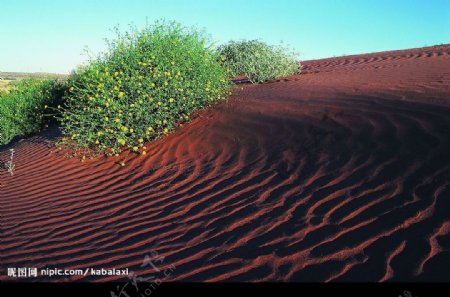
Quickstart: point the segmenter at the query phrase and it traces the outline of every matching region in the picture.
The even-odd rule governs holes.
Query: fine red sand
[[[156,252],[166,258],[156,264],[161,271],[170,266],[176,267],[170,279],[178,281],[448,281],[450,277],[450,128],[450,45],[336,58],[303,62],[303,74],[261,85],[239,85],[234,95],[228,101],[201,113],[195,120],[164,139],[148,145],[149,155],[124,154],[119,158],[100,159],[83,163],[54,152],[47,142],[54,139],[54,130],[15,143],[16,171],[13,178],[2,170],[0,199],[1,223],[1,263],[0,280],[13,280],[6,275],[6,267],[25,267],[74,269],[99,268],[127,268],[144,278],[155,275],[155,269],[149,265],[141,266],[146,255]],[[124,276],[81,276],[30,278],[48,281],[94,281],[127,280]],[[6,147],[0,154],[0,160],[8,159],[9,152]],[[116,162],[126,157],[127,166],[121,167]]]

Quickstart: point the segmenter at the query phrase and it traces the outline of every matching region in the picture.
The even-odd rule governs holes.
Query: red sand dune
[[[140,267],[145,255],[155,251],[165,257],[160,269],[175,265],[171,280],[186,281],[450,281],[450,116],[450,45],[436,47],[335,58],[304,62],[303,74],[261,85],[239,85],[235,93],[228,101],[201,113],[195,120],[164,139],[148,145],[150,153],[146,156],[122,154],[128,163],[124,168],[115,163],[121,158],[101,159],[83,163],[54,152],[48,143],[54,139],[54,130],[15,143],[16,171],[14,177],[1,173],[0,211],[1,215],[1,265],[0,280],[11,280],[6,274],[6,267],[57,267],[65,269],[106,268],[128,268],[141,278],[156,274],[153,266]],[[39,277],[31,280],[62,281],[89,281],[128,280],[122,276],[102,277],[88,275],[55,278]],[[0,159],[7,160],[9,153],[5,147],[0,154]]]

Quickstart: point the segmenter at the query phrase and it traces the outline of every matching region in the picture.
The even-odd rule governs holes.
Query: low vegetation
[[[61,110],[60,122],[64,137],[60,143],[62,147],[72,149],[83,159],[103,153],[107,155],[115,155],[125,148],[144,154],[146,153],[144,143],[169,133],[178,123],[188,120],[190,114],[226,97],[229,93],[230,86],[226,70],[221,66],[219,54],[209,46],[208,38],[202,33],[192,28],[186,28],[175,22],[159,22],[139,30],[133,28],[124,34],[117,32],[117,39],[108,42],[109,51],[91,62],[86,66],[72,75],[68,82],[68,92]]]
[[[8,92],[0,93],[0,145],[10,142],[13,137],[20,135],[27,135],[41,131],[48,123],[54,119],[55,108],[61,103],[63,93],[65,87],[63,82],[53,79],[46,80],[30,78],[21,80],[13,83]]]
[[[22,74],[4,73],[0,82],[0,144],[7,144],[16,136],[25,136],[40,131],[53,120],[58,120],[63,136],[58,143],[58,147],[67,149],[82,160],[102,154],[117,155],[126,148],[137,153],[146,154],[145,143],[167,134],[177,126],[188,120],[192,113],[227,97],[231,89],[231,78],[245,75],[252,83],[260,83],[276,78],[298,73],[300,66],[295,54],[284,47],[268,45],[258,40],[231,42],[217,48],[213,48],[208,37],[203,32],[172,22],[161,21],[151,25],[147,25],[141,29],[132,28],[123,34],[118,29],[116,38],[108,41],[108,50],[82,67],[77,69],[68,77],[47,78],[47,74],[32,74],[40,78],[24,78]],[[19,76],[12,83],[7,77]]]
[[[287,48],[280,46],[272,46],[257,40],[252,40],[248,41],[233,41],[219,47],[219,54],[224,57],[224,67],[228,69],[233,77],[245,76],[253,83],[261,83],[278,77],[282,77],[294,74],[299,73],[300,65],[295,53]]]
[[[13,81],[12,80],[0,79],[0,96],[1,96],[7,93],[11,87]]]

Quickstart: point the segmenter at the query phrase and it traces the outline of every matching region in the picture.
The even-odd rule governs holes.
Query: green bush
[[[227,44],[220,46],[218,50],[220,54],[225,60],[223,64],[230,72],[233,77],[237,77],[243,75],[247,77],[252,83],[261,83],[276,78],[299,73],[300,65],[294,52],[290,52],[287,48],[280,46],[271,46],[261,41],[254,40],[248,41],[232,41]]]
[[[14,83],[9,91],[0,94],[0,144],[7,144],[15,136],[27,135],[41,131],[45,125],[52,121],[55,109],[61,102],[65,86],[63,82],[51,79],[44,80],[31,78],[29,79],[24,79]]]
[[[139,30],[134,28],[123,34],[118,31],[116,39],[108,42],[108,51],[74,74],[69,80],[69,91],[66,97],[66,103],[62,107],[61,125],[64,136],[61,145],[72,149],[83,158],[100,154],[116,155],[123,149],[127,148],[145,154],[144,142],[152,140],[170,132],[177,124],[187,120],[193,111],[204,108],[219,99],[223,99],[229,94],[230,86],[226,71],[221,65],[218,53],[209,46],[208,39],[204,34],[194,29],[183,27],[179,23],[162,21]]]

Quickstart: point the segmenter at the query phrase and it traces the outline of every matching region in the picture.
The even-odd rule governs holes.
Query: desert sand
[[[11,146],[15,149],[16,170],[13,178],[3,170],[0,177],[1,262],[0,281],[13,280],[6,276],[6,267],[58,267],[64,269],[104,268],[129,269],[141,277],[154,275],[154,267],[141,267],[145,255],[156,252],[165,257],[159,269],[176,266],[170,281],[448,281],[450,262],[450,45],[334,58],[303,62],[302,74],[261,85],[239,84],[229,100],[199,113],[193,121],[163,139],[147,144],[147,156],[124,153],[119,157],[102,158],[82,163],[75,159],[67,159],[50,145],[59,132],[55,129],[18,141],[0,151],[0,160],[8,160]],[[127,276],[75,276],[26,278],[35,281],[127,281]],[[116,163],[125,159],[127,165],[122,167]]]

